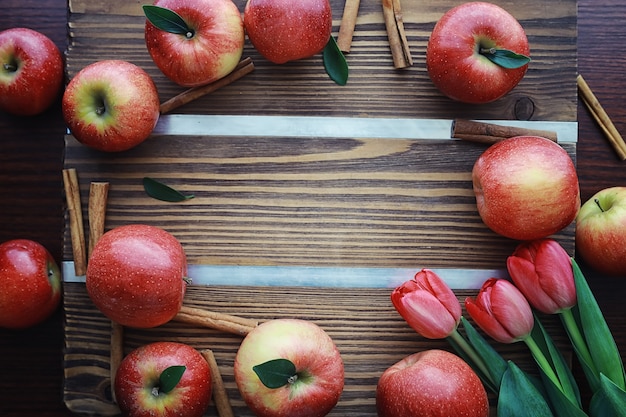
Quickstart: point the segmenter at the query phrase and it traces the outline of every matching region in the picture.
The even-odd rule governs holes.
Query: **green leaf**
[[[326,72],[332,80],[339,85],[347,85],[349,70],[347,62],[342,52],[339,48],[334,38],[331,36],[323,51],[323,60]]]
[[[279,388],[289,383],[293,383],[297,377],[296,367],[290,360],[280,358],[265,362],[259,365],[253,366],[253,370],[265,386],[271,389]]]
[[[143,10],[146,17],[156,28],[171,33],[183,35],[189,38],[193,37],[194,32],[180,15],[169,9],[152,5],[143,5]]]
[[[194,198],[194,195],[185,195],[178,191],[168,186],[149,177],[144,177],[143,182],[144,190],[149,196],[158,200],[169,202],[179,202],[187,200]]]
[[[176,366],[171,366],[162,371],[159,378],[159,392],[163,393],[167,393],[173,390],[180,380],[186,369],[186,367],[182,365],[174,365]]]
[[[540,417],[552,417],[553,413],[544,398],[531,381],[527,377],[525,373],[510,360],[507,364],[507,368],[503,374],[497,406],[497,413],[498,417],[523,417],[527,416]]]
[[[589,408],[590,415],[594,417],[626,417],[626,392],[618,387],[609,379],[605,375],[601,374],[600,377],[600,388],[592,397]]]
[[[532,338],[545,357],[550,361],[550,365],[557,377],[560,385],[559,391],[556,395],[563,395],[573,404],[580,408],[581,402],[579,390],[575,379],[567,363],[538,318],[539,317],[535,317],[535,325],[531,333]],[[547,375],[540,362],[538,362],[545,385],[546,379],[550,379]],[[552,397],[555,393],[548,389],[548,394]]]
[[[594,364],[586,342],[584,339],[577,308],[573,308],[562,311],[559,315],[570,340],[573,348],[592,392],[598,390],[600,385],[599,376]]]
[[[603,374],[622,390],[626,390],[626,378],[623,365],[620,354],[613,337],[594,296],[583,274],[575,260],[572,257],[572,263],[576,288],[577,298],[577,305],[574,307],[579,317],[581,325],[587,345],[595,366],[598,372]]]
[[[509,69],[514,69],[519,68],[527,64],[532,60],[527,55],[518,54],[512,51],[504,49],[488,48],[484,48],[480,50],[480,54],[484,56],[494,63],[504,68]]]
[[[494,383],[496,387],[499,387],[503,375],[507,368],[507,362],[502,357],[478,332],[471,324],[470,322],[463,317],[461,317],[461,321],[469,342],[471,345],[482,359],[487,367],[490,374],[490,378]]]

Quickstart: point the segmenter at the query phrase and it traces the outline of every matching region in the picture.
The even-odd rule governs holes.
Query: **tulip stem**
[[[530,337],[525,338],[524,341],[530,350],[535,360],[541,369],[550,380],[565,394],[563,387],[559,379],[555,373],[550,363],[541,350],[533,338],[529,336]]]
[[[571,309],[567,309],[560,313],[561,318],[572,344],[580,357],[580,360],[586,364],[594,375],[597,376],[598,372],[584,337],[581,333],[580,329],[578,326]]]
[[[499,381],[494,381],[492,376],[480,355],[476,351],[458,331],[456,328],[448,337],[452,338],[455,343],[459,346],[472,362],[480,371],[485,377],[489,379],[493,386],[498,387],[499,385]]]

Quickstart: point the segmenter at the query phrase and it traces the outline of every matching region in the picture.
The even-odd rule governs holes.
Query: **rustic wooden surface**
[[[64,128],[58,104],[40,117],[22,119],[0,114],[0,125],[3,129],[3,139],[0,144],[0,240],[18,237],[34,238],[45,244],[60,262],[63,258],[63,204],[61,176]],[[34,328],[19,332],[0,330],[0,367],[3,376],[0,380],[0,415],[9,417],[54,416],[71,416],[63,401],[64,381],[63,377],[64,315],[60,309],[50,320]],[[626,112],[620,92],[626,87],[626,75],[622,70],[626,53],[626,44],[614,41],[624,36],[626,30],[622,23],[626,15],[626,4],[613,0],[579,0],[578,67],[598,96],[620,131],[626,130]],[[579,140],[577,147],[577,167],[581,184],[581,198],[586,199],[601,188],[626,184],[626,171],[584,107],[578,106]],[[8,0],[3,2],[3,12],[0,16],[0,27],[29,26],[47,33],[64,50],[67,41],[65,0]],[[626,295],[626,278],[605,278],[583,264],[584,269],[626,361],[626,322],[623,318],[623,300]]]
[[[321,55],[283,65],[275,65],[263,59],[247,40],[243,56],[250,56],[255,64],[255,71],[233,84],[209,96],[181,108],[179,112],[198,114],[275,114],[380,117],[504,119],[576,121],[576,85],[564,80],[574,80],[576,75],[576,20],[577,4],[575,0],[542,1],[530,0],[516,2],[500,0],[493,2],[503,6],[518,19],[527,32],[533,60],[525,77],[512,93],[497,102],[482,106],[468,106],[452,102],[438,93],[428,77],[425,67],[426,43],[435,23],[455,2],[431,2],[405,1],[402,5],[403,20],[414,62],[410,69],[394,70],[379,0],[362,0],[360,4],[353,45],[347,59],[350,69],[348,84],[343,87],[336,86],[324,72]],[[105,2],[70,0],[69,32],[70,36],[67,65],[70,78],[84,66],[97,60],[109,58],[125,59],[140,65],[154,78],[163,101],[184,90],[165,78],[153,64],[145,46],[143,31],[145,22],[139,1],[113,0]],[[333,36],[337,35],[343,7],[343,0],[332,0],[333,18]],[[245,0],[235,0],[235,4],[243,11]]]
[[[378,378],[385,369],[405,356],[420,350],[437,348],[450,350],[446,341],[421,338],[400,319],[391,304],[388,289],[338,289],[290,287],[249,287],[244,290],[239,286],[201,287],[190,287],[186,303],[191,306],[255,319],[261,322],[271,319],[296,317],[312,321],[324,328],[335,342],[341,354],[345,369],[345,388],[338,404],[328,416],[375,416],[375,392]],[[110,321],[93,309],[83,284],[65,283],[66,337],[68,341],[65,358],[65,402],[73,412],[103,416],[116,414],[119,410],[111,400],[108,366]],[[214,351],[235,415],[242,417],[253,417],[237,390],[233,374],[234,355],[243,337],[173,322],[154,329],[125,329],[125,352],[152,341],[167,340],[187,343],[199,349],[210,349]],[[536,373],[523,348],[518,345],[496,346],[504,357],[516,361],[526,372]],[[566,348],[566,338],[556,318],[550,317],[543,321],[559,346]],[[474,296],[476,291],[457,291],[461,303],[466,296]],[[206,416],[217,416],[213,405],[207,411]]]
[[[67,136],[66,167],[77,169],[82,192],[85,226],[87,232],[87,199],[90,182],[110,181],[106,229],[130,223],[145,223],[164,228],[174,234],[183,244],[190,264],[240,265],[286,265],[399,268],[404,267],[505,269],[505,260],[518,243],[491,232],[482,222],[478,214],[472,189],[471,172],[474,161],[486,149],[486,145],[458,141],[390,139],[214,137],[166,135],[152,137],[139,147],[124,153],[112,155],[90,150],[71,137]],[[195,197],[182,203],[161,202],[148,196],[141,185],[143,176],[155,178]],[[573,226],[555,235],[573,255]],[[65,250],[66,259],[72,259],[71,241],[68,237]],[[575,160],[575,143],[564,143],[565,147]]]
[[[517,242],[497,236],[485,227],[477,213],[471,185],[471,167],[486,146],[458,141],[359,138],[227,137],[153,135],[145,144],[123,154],[105,154],[89,150],[67,135],[65,165],[78,171],[83,197],[92,181],[110,181],[106,229],[129,223],[151,223],[172,232],[184,245],[190,264],[235,265],[292,265],[358,267],[439,267],[501,269]],[[416,66],[404,71],[393,70],[379,1],[362,1],[356,35],[350,55],[351,77],[347,87],[336,87],[323,72],[320,55],[280,67],[267,62],[247,43],[244,56],[252,56],[256,71],[234,84],[176,111],[190,114],[287,115],[436,118],[525,119],[575,122],[576,2],[557,2],[550,8],[506,4],[526,27],[536,60],[515,93],[487,107],[456,104],[436,93],[424,70],[425,43],[436,20],[450,6],[407,2],[402,10]],[[337,342],[346,363],[346,391],[332,415],[375,416],[374,397],[376,377],[387,367],[407,354],[428,347],[447,347],[446,343],[423,340],[408,328],[389,303],[389,289],[270,288],[272,287],[190,288],[185,303],[203,302],[207,308],[226,309],[230,314],[248,312],[263,321],[278,316],[305,317],[322,325]],[[142,40],[144,19],[138,4],[122,2],[95,3],[70,1],[70,40],[67,63],[69,77],[92,61],[110,57],[126,59],[143,67],[153,76],[163,101],[181,91],[154,68]],[[104,415],[117,412],[108,391],[108,326],[86,296],[82,284],[65,284],[66,319],[65,402],[71,411]],[[231,370],[239,339],[196,330],[173,323],[160,329],[128,334],[126,349],[159,338],[184,340],[195,346],[216,348],[239,416],[250,415],[236,392]],[[196,198],[180,204],[156,202],[142,191],[141,177],[154,177]],[[573,254],[573,227],[557,236]],[[524,367],[530,363],[523,346],[511,350]],[[67,228],[63,259],[72,259]],[[563,144],[575,161],[576,144]],[[335,2],[335,22],[339,22],[341,7]],[[563,62],[555,72],[554,61]],[[548,22],[559,23],[550,30]]]

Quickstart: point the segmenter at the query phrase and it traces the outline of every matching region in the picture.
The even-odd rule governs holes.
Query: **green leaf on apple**
[[[158,200],[169,202],[180,202],[188,200],[194,198],[194,194],[186,195],[172,188],[167,185],[153,179],[149,177],[144,177],[143,182],[144,190],[149,196]]]
[[[186,370],[186,366],[182,365],[175,365],[169,367],[162,371],[159,377],[159,393],[166,393],[170,392],[174,389],[181,379],[183,375]]]
[[[270,360],[261,364],[253,366],[253,370],[257,375],[263,384],[268,388],[272,389],[279,388],[293,382],[297,379],[297,374],[295,365],[289,360],[280,358],[278,359]]]
[[[183,18],[178,14],[172,10],[154,5],[143,5],[143,10],[146,17],[156,28],[174,34],[185,35],[188,39],[194,36],[194,29],[190,28]]]
[[[531,61],[531,58],[527,56],[522,54],[518,54],[512,51],[504,49],[488,48],[482,48],[479,53],[484,56],[491,61],[496,64],[504,68],[508,69],[512,69],[519,68],[527,64]]]
[[[331,36],[323,51],[323,60],[326,71],[330,78],[338,84],[341,85],[346,85],[348,78],[349,69],[345,57],[339,48],[334,38]]]

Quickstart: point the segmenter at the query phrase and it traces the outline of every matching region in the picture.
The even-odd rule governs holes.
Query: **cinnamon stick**
[[[220,79],[209,84],[191,88],[176,96],[168,100],[160,105],[160,113],[163,114],[167,113],[179,107],[230,84],[246,75],[254,70],[254,65],[250,57],[246,57],[240,62],[231,73]]]
[[[394,65],[395,68],[400,69],[408,67],[413,65],[413,63],[407,40],[403,22],[400,0],[382,0],[383,14],[384,20],[389,41]]]
[[[489,123],[458,119],[452,122],[451,137],[480,143],[491,144],[515,136],[537,136],[544,137],[552,141],[557,142],[557,133],[553,131],[531,129],[519,127],[505,126]]]
[[[211,374],[213,399],[217,409],[218,415],[221,417],[234,417],[234,413],[231,406],[219,368],[212,350],[208,349],[205,349],[200,352],[209,365]]]
[[[349,53],[350,52],[352,40],[356,24],[360,2],[360,0],[346,0],[345,3],[337,40],[337,44],[340,50],[345,53]]]
[[[85,238],[81,203],[80,198],[80,190],[77,173],[75,169],[72,168],[68,169],[63,169],[62,173],[69,217],[71,242],[73,252],[75,275],[80,276],[85,275],[87,262]]]
[[[582,100],[590,112],[595,121],[597,122],[620,159],[622,160],[626,160],[626,144],[620,133],[616,128],[608,115],[599,102],[589,86],[580,73],[577,78],[577,84]]]
[[[105,223],[106,203],[108,196],[109,182],[92,182],[90,185],[90,190],[88,206],[89,236],[89,256],[92,252],[95,244],[102,235],[104,231]]]
[[[104,232],[105,218],[106,208],[108,195],[109,183],[105,182],[92,182],[90,185],[90,191],[88,205],[89,229],[90,229],[89,242],[90,253],[93,248]],[[124,344],[123,339],[124,329],[121,324],[111,321],[110,352],[110,372],[111,394],[115,402],[115,376],[124,355]]]
[[[183,306],[179,312],[174,318],[174,320],[181,322],[210,328],[239,335],[247,335],[252,329],[258,325],[258,322],[254,320],[217,312],[209,311],[199,308]]]

